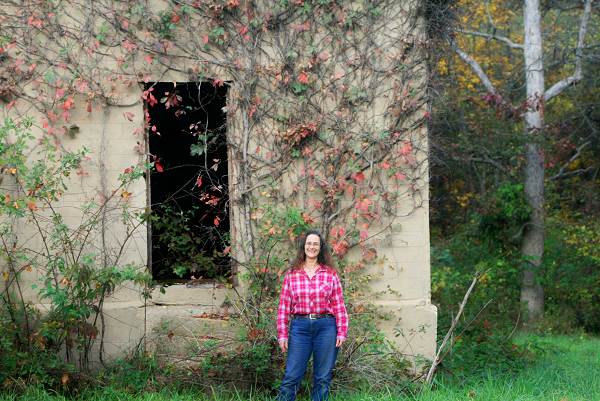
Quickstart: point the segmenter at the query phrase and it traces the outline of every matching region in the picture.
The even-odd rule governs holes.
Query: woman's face
[[[307,259],[316,259],[320,251],[320,240],[319,235],[311,234],[306,237],[304,249],[305,253]]]

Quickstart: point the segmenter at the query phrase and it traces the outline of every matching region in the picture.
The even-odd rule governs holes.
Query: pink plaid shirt
[[[346,339],[348,327],[348,316],[344,302],[341,284],[336,271],[324,265],[320,265],[311,280],[303,269],[291,269],[285,275],[280,297],[277,320],[278,340],[288,339],[288,325],[291,314],[333,314],[336,320],[337,332],[337,338]]]

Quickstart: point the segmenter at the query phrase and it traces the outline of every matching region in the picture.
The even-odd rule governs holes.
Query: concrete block
[[[435,357],[436,347],[437,325],[437,311],[435,306],[424,299],[413,301],[374,301],[380,310],[390,316],[389,320],[384,320],[379,323],[379,327],[394,344],[397,350],[409,360],[415,360],[423,359],[431,361]]]

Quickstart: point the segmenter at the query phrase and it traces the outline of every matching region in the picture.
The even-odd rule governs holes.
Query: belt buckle
[[[309,314],[308,317],[311,320],[316,320],[318,315],[316,314]]]

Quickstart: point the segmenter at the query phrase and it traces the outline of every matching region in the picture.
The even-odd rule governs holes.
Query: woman
[[[277,324],[279,345],[282,351],[287,353],[286,368],[278,399],[282,401],[294,401],[311,355],[313,359],[313,385],[311,397],[313,401],[326,400],[338,349],[346,339],[348,326],[348,318],[339,277],[333,267],[331,256],[321,234],[315,230],[310,230],[300,237],[297,256],[285,275],[280,297]]]

